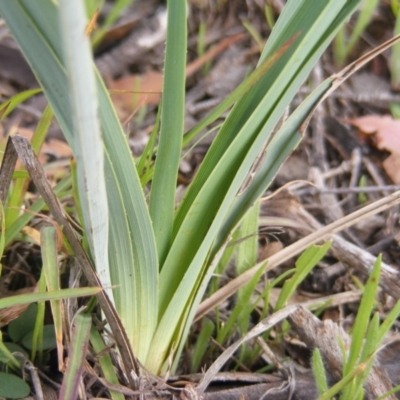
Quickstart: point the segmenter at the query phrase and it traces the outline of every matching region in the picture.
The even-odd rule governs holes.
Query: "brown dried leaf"
[[[128,75],[114,81],[110,80],[108,83],[108,88],[112,91],[111,98],[119,113],[124,114],[126,112],[130,112],[138,106],[140,106],[159,103],[162,91],[163,78],[163,74],[159,72],[149,71],[147,73],[140,75],[136,74]]]
[[[108,88],[111,92],[111,98],[121,119],[138,107],[142,107],[143,105],[158,104],[160,100],[163,86],[163,73],[154,71],[148,71],[143,74],[133,74],[125,76],[116,80],[109,80],[107,83]],[[244,39],[247,35],[240,33],[224,39],[214,47],[209,50],[202,56],[195,60],[186,67],[186,77],[191,76],[209,61],[213,59],[234,43]]]
[[[358,128],[363,135],[372,135],[374,145],[379,149],[388,151],[392,154],[383,162],[383,166],[386,172],[395,184],[400,184],[400,120],[395,120],[389,115],[370,115],[346,120],[344,121]]]
[[[22,304],[16,305],[11,307],[0,309],[0,327],[6,326],[13,320],[19,317],[27,308],[30,304]],[[10,297],[10,296],[37,292],[38,288],[37,285],[33,287],[22,288],[14,292],[8,292],[6,296],[0,296],[3,297]]]

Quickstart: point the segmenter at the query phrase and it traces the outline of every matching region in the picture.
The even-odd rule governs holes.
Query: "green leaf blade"
[[[186,13],[186,0],[174,0],[168,2],[168,16],[166,50],[164,73],[163,96],[161,116],[161,124],[160,137],[151,191],[150,204],[150,212],[156,238],[160,263],[164,260],[172,240],[173,225],[175,205],[175,191],[180,160],[184,125],[186,65],[187,32]]]
[[[88,236],[91,252],[100,280],[108,295],[112,298],[111,282],[108,263],[108,225],[109,221],[106,190],[104,174],[104,154],[102,136],[98,116],[98,100],[95,73],[89,40],[85,32],[87,22],[86,13],[82,0],[61,0],[59,6],[59,16],[63,53],[63,61],[67,75],[69,101],[72,114],[72,126],[70,126],[74,132],[73,148],[77,163],[77,176],[80,200],[83,204],[82,208],[86,235]]]

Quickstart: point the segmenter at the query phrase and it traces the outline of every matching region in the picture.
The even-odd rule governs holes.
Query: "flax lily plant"
[[[160,114],[160,128],[154,165],[146,164],[143,158],[135,163],[105,86],[93,63],[89,41],[85,34],[86,18],[83,0],[0,0],[0,13],[32,68],[76,157],[79,196],[87,248],[99,278],[119,316],[135,355],[146,368],[157,374],[175,369],[197,307],[203,296],[218,260],[231,234],[269,185],[280,166],[301,140],[300,127],[316,104],[333,83],[329,79],[311,94],[283,124],[279,123],[285,110],[319,58],[340,28],[359,4],[361,0],[288,0],[263,50],[257,69],[241,86],[196,127],[185,135],[184,123],[186,46],[186,0],[169,0],[162,108]],[[175,204],[177,174],[183,146],[231,106],[233,107],[214,140],[198,172],[177,208]],[[145,197],[138,171],[145,164],[152,170],[149,201]]]

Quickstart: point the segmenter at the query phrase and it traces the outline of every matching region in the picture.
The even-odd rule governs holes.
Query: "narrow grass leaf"
[[[76,316],[74,320],[74,327],[68,352],[68,362],[66,371],[64,375],[60,391],[59,398],[61,400],[78,399],[78,391],[80,382],[82,378],[83,364],[86,359],[88,345],[89,341],[90,329],[92,321],[90,315],[81,313]]]
[[[363,347],[359,356],[358,363],[360,364],[364,363],[366,366],[365,371],[354,379],[351,384],[346,387],[343,392],[343,396],[350,396],[353,398],[358,398],[362,399],[364,396],[364,386],[365,382],[369,375],[379,346],[377,341],[379,328],[379,313],[375,313],[369,324],[368,329],[366,336],[364,340]]]
[[[103,289],[95,287],[87,287],[89,288],[84,288],[64,289],[56,291],[51,292],[35,293],[16,295],[0,299],[0,309],[15,306],[13,305],[27,304],[40,301],[44,301],[56,299],[64,299],[78,297],[84,297],[96,295],[98,293]]]
[[[210,339],[215,329],[215,326],[213,322],[209,320],[205,320],[200,332],[193,347],[193,351],[191,357],[191,372],[195,373],[199,371],[201,361],[204,356],[210,348]]]
[[[361,37],[372,17],[378,5],[379,0],[364,0],[361,9],[361,11],[354,26],[351,30],[351,34],[348,40],[346,40],[346,26],[343,26],[340,31],[340,36],[337,41],[335,51],[335,57],[337,65],[341,66],[349,55],[356,44],[361,38]]]
[[[14,184],[13,188],[9,195],[6,219],[6,224],[7,228],[13,224],[20,214],[29,182],[28,176],[26,179],[17,179]],[[47,133],[53,118],[53,113],[49,105],[47,105],[40,119],[31,141],[32,147],[36,155],[38,155]],[[24,167],[21,171],[25,171]]]
[[[375,400],[382,400],[386,399],[391,395],[397,393],[399,390],[400,392],[400,385],[397,385],[392,389],[381,396],[380,396]]]
[[[43,89],[31,89],[24,91],[20,92],[15,95],[10,99],[0,104],[0,121],[7,117],[11,112],[15,110],[15,108],[21,104],[25,101],[37,94],[41,93]]]
[[[231,239],[225,248],[221,257],[216,267],[214,275],[210,282],[208,290],[209,295],[211,295],[219,289],[220,285],[220,281],[223,276],[223,272],[228,268],[229,263],[233,257],[236,249],[234,244],[239,236],[239,228],[233,234]],[[220,314],[219,309],[217,306],[215,309],[215,316],[216,334],[218,335],[220,331],[222,324],[220,320]]]
[[[167,8],[168,14],[166,47],[165,54],[162,109],[161,114],[161,125],[159,141],[150,198],[150,213],[157,242],[157,246],[160,265],[162,265],[172,241],[173,224],[175,209],[175,196],[176,184],[180,159],[184,126],[185,97],[187,36],[186,5],[186,0],[168,1]]]
[[[317,400],[328,400],[332,399],[335,395],[341,391],[358,376],[363,373],[365,369],[364,365],[358,365],[347,375],[341,380],[334,385],[332,386],[326,391],[319,396]]]
[[[221,367],[225,364],[240,346],[244,343],[258,336],[264,332],[270,329],[278,323],[284,320],[296,310],[298,306],[292,305],[286,307],[263,320],[258,323],[254,328],[241,338],[228,347],[213,363],[211,366],[203,376],[196,388],[197,395],[201,396],[208,386],[211,381],[219,371]]]
[[[11,369],[15,370],[19,370],[21,367],[20,361],[15,357],[13,353],[6,345],[3,341],[2,339],[2,335],[0,332],[0,353],[2,360],[2,362],[6,363]]]
[[[2,265],[1,260],[3,256],[5,247],[6,228],[5,221],[5,214],[3,205],[0,201],[0,215],[1,223],[0,242],[0,278],[2,274]]]
[[[371,314],[375,303],[375,299],[379,283],[381,264],[381,256],[378,256],[364,289],[364,293],[358,311],[355,322],[352,329],[352,342],[347,362],[344,364],[343,375],[345,376],[352,371],[355,366],[360,355],[363,343],[370,319]]]
[[[15,239],[23,227],[27,225],[42,209],[46,207],[45,203],[43,199],[38,199],[27,209],[24,210],[24,211],[12,225],[8,227],[5,233],[5,246],[9,246]],[[70,195],[71,179],[72,177],[68,176],[60,181],[56,185],[53,189],[55,194],[61,199],[65,195]]]
[[[321,394],[327,391],[328,389],[327,378],[321,354],[318,348],[317,348],[313,350],[312,361],[312,368],[315,379],[316,385],[317,385],[318,393]]]
[[[327,241],[324,245],[320,246],[314,245],[310,246],[299,258],[296,262],[296,267],[294,275],[289,279],[286,280],[284,284],[278,299],[275,309],[276,311],[282,308],[293,294],[298,287],[301,283],[307,276],[315,266],[325,255],[331,246],[332,241]]]
[[[274,64],[291,46],[296,38],[296,34],[286,42],[282,47],[278,49],[252,72],[235,90],[224,99],[203,119],[194,127],[184,135],[183,146],[187,146],[200,132],[217,119],[226,111],[238,101],[254,86],[258,83],[265,74]]]
[[[43,350],[43,341],[44,337],[43,333],[44,325],[45,305],[45,301],[39,301],[37,305],[37,310],[35,322],[34,329],[23,337],[22,342],[25,347],[31,350],[31,360],[35,360],[36,355],[38,355],[40,364],[42,362]],[[46,282],[45,275],[43,267],[41,273],[38,283],[38,291],[41,293],[46,293]]]
[[[253,294],[257,284],[259,280],[265,269],[266,263],[265,263],[254,276],[250,282],[242,289],[240,300],[237,301],[233,309],[230,314],[228,319],[219,332],[216,339],[218,343],[223,344],[229,338],[228,334],[233,335],[233,328],[236,323],[241,327],[241,334],[247,333],[247,329],[249,321],[248,317],[254,308],[254,306],[251,302],[251,295]]]
[[[113,384],[119,384],[118,378],[116,374],[114,366],[109,353],[104,351],[107,350],[102,338],[100,334],[94,326],[92,325],[90,333],[90,342],[93,349],[97,355],[102,354],[102,355],[97,357],[104,376],[107,381]],[[124,396],[123,394],[110,389],[111,400],[124,400]]]
[[[176,343],[180,343],[176,346],[175,341],[173,342],[174,348],[171,350],[176,350],[176,354],[180,354],[184,345],[185,341],[183,338],[186,338],[188,334],[197,309],[197,305],[200,301],[199,297],[203,295],[207,288],[213,274],[222,257],[229,242],[229,240],[227,240],[217,253],[213,257],[209,264],[208,270],[205,270],[205,275],[201,277],[203,278],[198,280],[198,285],[193,286],[193,298],[189,299],[191,307],[187,307],[184,317],[183,323],[179,325],[179,332],[177,329]],[[171,370],[175,370],[175,369],[180,358],[176,357],[175,358],[172,365]],[[161,331],[157,331],[156,334],[157,334]]]
[[[393,88],[397,90],[400,86],[400,43],[398,43],[393,46],[391,55],[390,60],[391,84]],[[396,18],[396,22],[394,31],[394,35],[400,34],[400,13],[398,13]]]
[[[55,228],[51,226],[42,228],[41,233],[41,238],[43,267],[47,285],[49,291],[55,291],[60,289],[59,272],[57,257],[57,234]],[[63,339],[62,318],[63,312],[61,300],[50,300],[57,345],[57,350],[59,366],[60,371],[64,371],[63,354],[64,349],[63,344]]]
[[[106,34],[108,29],[113,25],[122,13],[126,7],[128,7],[135,0],[116,0],[112,5],[112,9],[108,12],[104,21],[101,25],[96,31],[92,39],[92,43],[95,48],[100,44]],[[91,3],[91,0],[86,0],[88,4]],[[104,3],[104,0],[101,1]]]
[[[377,341],[378,344],[381,344],[383,340],[387,334],[389,330],[395,321],[396,321],[400,314],[400,300],[399,300],[392,309],[386,317],[385,319],[382,323],[379,329]]]
[[[239,229],[240,235],[238,238],[239,244],[235,247],[237,248],[236,265],[237,273],[240,274],[255,265],[257,261],[258,249],[258,229],[259,225],[258,222],[260,206],[260,202],[256,202],[243,219]]]
[[[152,178],[154,172],[151,168],[152,159],[156,145],[156,141],[160,125],[161,108],[159,108],[153,128],[148,141],[137,164],[137,168],[138,174],[141,179],[141,184],[143,188]],[[151,174],[148,173],[151,169]]]
[[[376,312],[372,318],[369,324],[364,343],[360,357],[360,362],[362,362],[373,356],[377,351],[379,347],[379,324],[380,318],[379,313]]]

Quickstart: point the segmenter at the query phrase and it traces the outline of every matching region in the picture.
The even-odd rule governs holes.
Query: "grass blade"
[[[89,339],[91,325],[92,321],[90,315],[81,313],[76,316],[74,322],[74,328],[68,353],[69,357],[67,367],[60,390],[59,399],[63,400],[78,399],[78,390],[83,370],[83,363],[85,362]]]
[[[312,245],[303,253],[295,263],[296,267],[295,272],[291,278],[286,280],[284,284],[276,305],[275,310],[276,311],[284,307],[286,303],[300,284],[306,277],[314,267],[325,255],[331,246],[332,241],[330,241],[321,246]]]
[[[110,355],[106,352],[103,351],[107,349],[106,348],[100,334],[93,325],[90,334],[90,342],[94,350],[97,354],[104,353],[98,357],[99,362],[104,376],[107,381],[113,384],[119,384],[118,378],[115,371]],[[110,390],[111,400],[125,400],[123,394],[112,390]]]
[[[185,88],[186,74],[185,76],[187,39],[186,14],[186,0],[176,0],[168,2],[168,14],[167,35],[164,72],[164,80],[160,136],[151,191],[150,204],[150,213],[156,238],[160,264],[162,264],[172,240],[173,224],[175,208],[175,191],[180,159],[184,126]]]
[[[15,95],[10,99],[4,102],[0,105],[0,121],[9,115],[15,108],[26,100],[39,93],[41,93],[42,89],[30,89],[19,93]]]
[[[57,234],[54,227],[44,227],[41,231],[42,250],[43,268],[47,286],[49,291],[55,291],[60,289],[59,272],[57,258]],[[63,339],[62,318],[63,312],[61,300],[56,300],[50,301],[56,337],[59,368],[60,372],[64,370],[63,355]]]
[[[316,384],[318,389],[318,393],[321,394],[327,391],[328,389],[327,379],[323,362],[321,355],[321,354],[318,348],[317,348],[313,350],[312,361],[312,368],[315,378]]]
[[[63,60],[66,68],[70,106],[74,136],[74,154],[77,161],[79,197],[85,211],[83,214],[85,230],[87,235],[91,252],[100,280],[108,295],[112,299],[111,281],[108,263],[108,224],[109,220],[104,173],[104,153],[98,114],[98,100],[96,82],[90,44],[85,32],[87,21],[83,2],[79,0],[60,0],[59,11],[60,28],[63,47]]]
[[[347,361],[344,367],[343,376],[345,376],[353,370],[360,354],[372,311],[375,303],[375,299],[379,282],[381,263],[381,256],[378,256],[374,266],[364,289],[364,293],[360,304],[356,319],[352,329],[352,343]]]
[[[43,199],[38,199],[33,203],[29,209],[25,210],[23,214],[5,231],[5,247],[11,244],[23,227],[27,225],[35,216],[38,213],[45,207],[45,203]],[[71,183],[71,177],[67,176],[67,177],[61,180],[53,189],[55,194],[61,199],[65,194],[69,195],[70,191]]]
[[[43,301],[39,301],[37,305],[37,310],[34,328],[32,332],[32,337],[29,341],[29,345],[31,346],[31,360],[34,360],[37,352],[39,358],[39,362],[42,362],[43,352],[44,314],[45,316],[45,304]],[[46,282],[43,268],[41,274],[38,284],[38,291],[45,294],[46,288]],[[25,340],[27,340],[25,336]]]
[[[0,309],[15,306],[15,305],[28,304],[34,302],[51,300],[72,298],[77,297],[84,297],[91,296],[95,295],[101,291],[101,288],[95,287],[87,287],[89,288],[84,288],[64,289],[50,292],[22,294],[0,299]]]
[[[29,179],[28,178],[24,179],[18,179],[15,183],[12,192],[10,193],[7,210],[6,219],[6,224],[7,228],[13,224],[18,217],[24,200],[24,196],[27,189],[29,183]],[[46,108],[42,115],[31,141],[34,152],[38,155],[47,133],[53,118],[53,113],[50,107],[46,105]],[[24,171],[26,169],[21,169]]]

